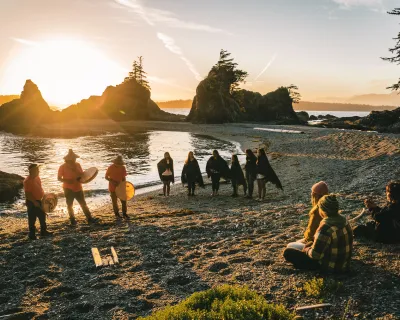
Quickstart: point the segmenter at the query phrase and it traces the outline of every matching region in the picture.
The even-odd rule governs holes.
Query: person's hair
[[[190,159],[190,155],[193,154],[194,157],[194,155],[193,151],[190,151],[188,154],[187,158],[185,162],[185,164],[189,163]]]
[[[235,153],[233,156],[232,154],[232,163],[239,163],[238,157]]]
[[[386,187],[386,191],[389,193],[389,197],[391,201],[395,201],[396,202],[400,201],[400,182],[398,181],[392,181],[388,183]]]
[[[267,157],[265,150],[262,148],[259,149],[259,150],[261,157]]]
[[[313,207],[315,207],[318,203],[319,201],[324,195],[317,194],[313,192],[312,191],[311,198],[311,202]]]
[[[213,155],[216,154],[217,158],[219,156],[219,152],[217,150],[213,150]]]
[[[170,152],[165,152],[164,155],[164,159],[168,154],[168,158],[171,158],[170,154],[168,153]]]
[[[256,157],[251,149],[246,149],[245,153],[246,153],[247,156],[252,157]]]

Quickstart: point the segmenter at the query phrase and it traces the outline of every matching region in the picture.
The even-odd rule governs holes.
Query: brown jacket
[[[307,228],[304,234],[304,239],[306,240],[306,244],[308,242],[313,242],[314,240],[314,236],[322,220],[322,218],[319,213],[319,208],[318,206],[314,206],[309,213],[309,220]]]

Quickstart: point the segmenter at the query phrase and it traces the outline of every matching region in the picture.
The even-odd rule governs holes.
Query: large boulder
[[[305,111],[298,111],[300,112],[296,112],[296,114],[300,121],[304,122],[305,123],[309,121],[310,119],[310,118],[309,114]]]
[[[0,172],[0,202],[12,202],[19,194],[23,186],[23,182],[24,178],[20,176],[15,174],[11,174],[1,171]]]
[[[235,122],[240,120],[241,116],[240,108],[237,102],[228,94],[224,91],[220,89],[213,77],[208,77],[200,82],[196,90],[196,95],[193,100],[192,107],[187,118],[188,121],[199,123],[216,123]]]
[[[43,123],[47,123],[51,120],[53,112],[43,98],[39,89],[31,80],[27,80],[19,99],[16,99],[0,106],[0,128],[19,127],[35,127]]]
[[[359,124],[366,127],[377,131],[384,132],[400,133],[400,107],[396,109],[391,111],[373,111],[367,116],[359,120]]]

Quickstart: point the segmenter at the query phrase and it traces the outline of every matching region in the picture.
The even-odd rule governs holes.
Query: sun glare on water
[[[37,84],[45,100],[52,106],[56,106],[62,108],[75,103],[92,95],[99,95],[104,91],[107,86],[121,83],[127,71],[111,60],[98,49],[90,44],[82,40],[60,39],[58,40],[50,40],[21,46],[18,54],[11,57],[11,61],[6,64],[5,84],[13,87],[14,92],[17,83],[19,87],[17,94],[23,89],[21,87],[26,79],[30,79]]]

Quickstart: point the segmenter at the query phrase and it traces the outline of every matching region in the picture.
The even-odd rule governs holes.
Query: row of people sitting
[[[283,253],[284,258],[296,268],[314,270],[318,269],[335,272],[344,272],[349,271],[351,258],[353,250],[353,237],[365,238],[382,243],[400,243],[400,182],[390,182],[386,187],[386,192],[387,204],[382,208],[369,199],[365,200],[366,211],[370,213],[372,220],[364,225],[359,225],[353,228],[345,217],[339,213],[339,203],[336,196],[328,193],[328,185],[324,182],[319,182],[312,187],[311,199],[313,206],[309,214],[309,221],[303,239],[297,241],[289,244]]]

